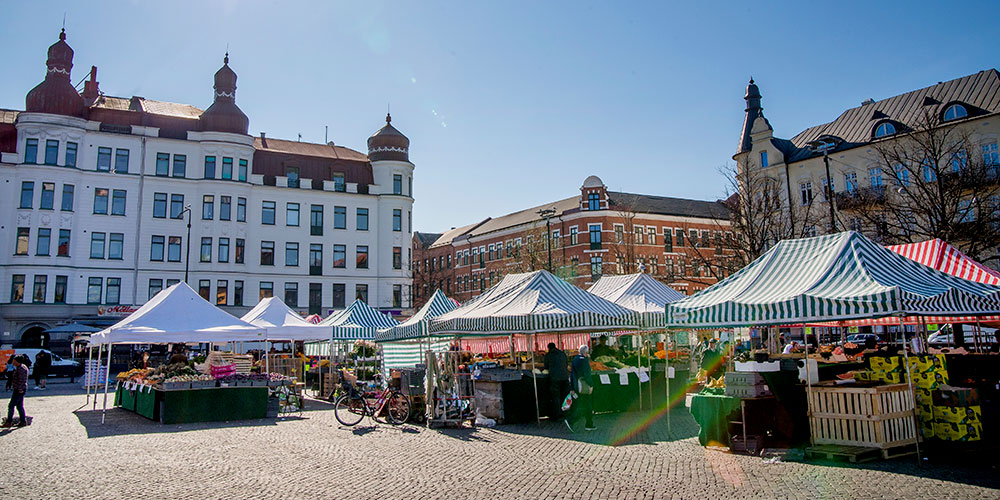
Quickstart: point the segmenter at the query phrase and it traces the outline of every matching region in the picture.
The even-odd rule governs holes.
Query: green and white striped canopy
[[[684,295],[645,273],[637,273],[626,275],[603,276],[586,291],[590,293],[641,314],[644,327],[661,327],[665,319],[664,308],[666,304],[682,299]]]
[[[584,331],[636,328],[640,327],[640,319],[637,313],[579,289],[546,271],[542,270],[529,273],[509,274],[499,283],[460,307],[431,320],[430,331],[432,335],[501,336],[517,333]]]
[[[448,350],[450,346],[450,340],[434,340],[428,343],[418,340],[412,340],[387,342],[381,344],[383,349],[384,365],[387,368],[413,368],[416,364],[425,363],[421,357],[421,353],[429,350],[436,352],[443,352]]]
[[[895,253],[853,231],[810,238],[783,241],[737,273],[697,294],[667,305],[665,327],[704,328],[804,323],[902,315],[962,316],[1000,313],[1000,287],[965,280],[928,267]]]
[[[430,319],[454,310],[458,305],[438,288],[432,295],[428,301],[411,317],[405,321],[389,328],[380,329],[376,334],[375,341],[380,342],[385,342],[419,338],[428,336]]]
[[[390,316],[375,309],[361,300],[356,300],[351,306],[341,312],[333,314],[319,325],[332,327],[332,340],[353,340],[362,339],[373,340],[378,329],[388,328],[398,325],[397,321]]]

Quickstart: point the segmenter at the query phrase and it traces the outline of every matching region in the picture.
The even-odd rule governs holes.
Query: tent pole
[[[637,358],[637,387],[638,395],[639,411],[642,411],[642,399],[641,381],[639,378],[639,373],[641,373],[641,366],[642,368],[641,358],[643,343],[643,337],[641,331],[636,333],[635,337],[638,337],[638,341],[637,343],[638,347]]]
[[[94,378],[94,387],[93,394],[94,394],[92,410],[96,411],[97,397],[96,391],[97,391],[101,365],[101,357],[103,353],[103,344],[98,344],[97,363],[97,372]]]
[[[87,400],[86,404],[90,404],[90,386],[93,384],[89,384],[88,375],[85,370],[84,383],[86,387],[87,393]],[[93,358],[93,346],[89,344],[88,349],[88,359],[86,367],[89,369],[91,366],[91,362]]]
[[[671,343],[668,336],[672,335],[672,331],[664,335],[665,367],[665,393],[666,413],[668,437],[669,439],[671,435],[671,422],[670,418],[671,408],[670,385],[670,369],[669,356]]]
[[[537,376],[535,371],[534,348],[534,344],[536,337],[536,333],[531,333],[530,336],[531,344],[528,346],[530,347],[529,354],[531,358],[532,375],[535,399],[536,413],[536,422],[540,427],[540,408],[538,395]]]
[[[806,326],[803,322],[802,326],[803,330],[803,336],[805,348],[805,355],[804,362],[806,371],[807,393],[807,416],[811,417],[812,410],[810,409],[812,405],[811,380],[808,336],[806,332]],[[811,430],[810,435],[810,445],[815,446],[814,438],[814,434]]]
[[[652,400],[652,353],[652,347],[656,344],[653,340],[652,334],[650,334],[647,341],[647,365],[649,382],[648,382],[647,393],[650,411],[655,409],[655,405]]]
[[[104,424],[107,405],[107,398],[110,375],[110,357],[113,346],[113,344],[109,342],[107,352],[107,371],[105,379],[105,386],[103,402],[102,415],[101,423]]]
[[[974,336],[974,344],[977,354],[982,352],[981,344],[980,340],[982,335],[980,320],[979,316],[976,316],[976,326]]]
[[[908,356],[909,346],[906,345],[904,331],[903,338],[903,343],[904,361],[906,369],[906,374],[909,390],[914,406],[912,413],[913,421],[915,426],[915,446],[918,466],[922,462],[919,444],[919,438],[916,434],[920,432],[920,423],[916,413],[916,402],[915,393],[911,373],[911,369]],[[898,319],[900,330],[903,330],[903,320],[901,315]]]

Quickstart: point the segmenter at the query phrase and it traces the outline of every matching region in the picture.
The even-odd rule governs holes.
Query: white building
[[[0,282],[10,284],[9,293],[0,292],[0,345],[36,344],[43,330],[70,320],[107,325],[115,319],[103,316],[112,305],[139,306],[161,289],[183,279],[189,265],[189,284],[205,297],[239,316],[262,297],[276,295],[301,312],[327,314],[360,298],[384,310],[409,308],[411,280],[407,267],[411,238],[413,165],[408,158],[409,140],[388,123],[368,139],[368,155],[339,146],[248,136],[249,120],[235,103],[236,75],[226,63],[215,75],[215,102],[205,111],[188,105],[102,95],[93,69],[82,94],[73,89],[70,78],[73,53],[61,33],[60,40],[49,48],[46,79],[27,94],[25,111],[0,110],[0,239],[8,248],[0,252]]]

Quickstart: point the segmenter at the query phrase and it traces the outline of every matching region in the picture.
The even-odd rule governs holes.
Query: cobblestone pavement
[[[697,445],[697,427],[683,408],[672,413],[672,440],[662,419],[617,446],[610,445],[622,431],[642,424],[638,414],[596,417],[598,432],[571,434],[556,424],[512,426],[471,430],[429,430],[422,427],[363,424],[355,429],[340,428],[328,407],[314,401],[302,419],[163,426],[123,410],[109,410],[106,425],[100,425],[100,409],[82,408],[87,396],[66,384],[51,384],[48,392],[30,391],[25,406],[36,421],[29,427],[0,432],[5,467],[0,475],[0,498],[346,498],[506,498],[700,498],[935,498],[999,498],[1000,488],[996,460],[968,466],[930,464],[919,468],[913,458],[851,466],[835,463],[765,463],[761,458],[727,454]],[[0,393],[0,402],[6,410],[7,393]]]

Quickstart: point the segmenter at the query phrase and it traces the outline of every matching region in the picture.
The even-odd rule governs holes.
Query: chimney
[[[874,104],[874,99],[870,98],[861,103],[862,106],[871,105],[869,104]]]
[[[260,137],[262,145],[265,148],[267,148],[267,145],[265,132],[261,131],[260,133]]]
[[[89,79],[85,81],[84,91],[83,91],[82,95],[86,100],[93,101],[99,96],[99,88],[97,79],[97,69],[95,65],[91,67]]]

